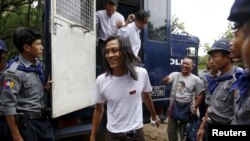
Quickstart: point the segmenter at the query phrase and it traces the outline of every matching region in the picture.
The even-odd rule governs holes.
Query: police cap
[[[228,18],[229,21],[235,21],[233,22],[243,23],[249,20],[250,20],[250,0],[235,0],[235,1],[231,9],[230,14]]]
[[[211,48],[207,53],[210,55],[215,52],[223,52],[230,53],[230,48],[231,44],[230,46],[230,40],[225,39],[221,39],[219,40],[214,42],[214,43]]]

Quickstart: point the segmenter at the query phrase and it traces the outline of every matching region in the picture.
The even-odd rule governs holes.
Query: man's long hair
[[[126,38],[118,36],[111,36],[113,37],[109,37],[106,43],[106,44],[110,41],[114,40],[118,40],[120,50],[123,60],[124,65],[125,63],[125,69],[127,69],[129,73],[134,80],[138,80],[138,76],[136,70],[135,71],[135,67],[137,64],[137,59],[132,50],[132,47],[130,42],[128,38]],[[106,59],[104,53],[105,66],[106,72],[106,76],[114,74],[113,73],[113,71]]]

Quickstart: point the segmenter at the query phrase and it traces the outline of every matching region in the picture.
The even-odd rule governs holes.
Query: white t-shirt
[[[170,79],[170,83],[173,82],[172,87],[171,95],[174,96],[177,101],[182,102],[192,102],[194,96],[201,93],[202,90],[203,92],[203,84],[199,77],[198,77],[193,74],[188,75],[190,76],[185,76],[185,77],[179,72],[173,72],[168,76]]]
[[[129,38],[129,39],[131,43],[133,52],[135,56],[138,56],[139,51],[141,46],[141,42],[140,35],[141,30],[139,30],[136,26],[134,22],[127,25],[127,26],[122,28],[118,30],[117,34],[120,36]]]
[[[100,10],[96,12],[96,18],[97,32],[97,38],[102,40],[105,41],[111,36],[117,35],[117,30],[116,24],[118,21],[122,21],[124,25],[124,18],[120,13],[116,12],[110,17],[107,15],[106,10]]]
[[[147,71],[143,68],[136,67],[136,71],[138,75],[138,81],[133,80],[129,73],[120,77],[114,76],[112,75],[106,76],[106,73],[99,76],[96,81],[96,90],[94,98],[94,103],[103,103],[107,100],[107,115],[108,117],[107,128],[110,132],[115,133],[124,132],[132,130],[136,130],[143,127],[142,99],[142,92],[150,92],[152,89],[149,79]]]

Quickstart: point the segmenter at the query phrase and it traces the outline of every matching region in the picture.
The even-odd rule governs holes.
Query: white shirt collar
[[[134,22],[132,23],[131,23],[134,28],[135,28],[138,33],[142,32],[141,31],[135,24],[135,22]]]

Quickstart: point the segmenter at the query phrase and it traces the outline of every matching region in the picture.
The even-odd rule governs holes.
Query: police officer
[[[231,49],[231,53],[232,57],[238,59],[242,59],[241,53],[241,49],[244,41],[246,37],[243,31],[244,31],[243,25],[250,19],[249,13],[249,1],[245,0],[239,0],[237,1],[236,1],[231,9],[230,16],[229,14],[228,20],[235,22],[234,25],[235,33],[234,31],[235,36],[233,40],[233,44]]]
[[[7,66],[5,60],[5,56],[7,55],[8,51],[5,45],[4,40],[3,42],[0,38],[0,137],[1,141],[12,141],[11,134],[9,130],[8,126],[5,120],[5,118],[2,112],[3,108],[2,106],[3,102],[2,98],[1,95],[2,97],[3,83],[3,72],[6,70]]]
[[[208,86],[210,82],[211,83],[214,82],[212,81],[218,79],[220,75],[220,72],[217,68],[216,70],[215,63],[208,74],[207,74],[202,78],[204,82],[204,88],[206,92],[205,102],[208,106],[210,102],[210,97],[208,96],[212,96],[209,94]],[[208,61],[209,61],[210,64],[210,57]]]
[[[206,73],[202,72],[204,73],[198,76],[201,78],[201,79],[203,83],[205,96],[204,97],[203,101],[201,101],[205,103],[201,103],[200,107],[199,105],[200,118],[202,119],[205,115],[207,109],[207,105],[209,105],[210,101],[210,97],[209,97],[210,95],[208,90],[208,86],[212,81],[213,80],[217,79],[220,74],[220,72],[216,69],[215,64],[211,65],[210,57],[209,56],[207,64],[207,68],[208,68],[210,69]],[[203,105],[201,104],[205,104],[205,106]]]
[[[210,96],[210,102],[208,106],[206,114],[201,124],[197,134],[197,140],[202,140],[205,134],[205,130],[206,126],[207,123],[212,124],[217,124],[226,125],[231,123],[233,115],[233,94],[230,93],[230,88],[233,83],[234,83],[235,79],[234,74],[235,74],[237,70],[234,66],[233,68],[232,60],[230,56],[230,41],[228,40],[222,39],[215,42],[212,47],[208,52],[210,56],[210,60],[212,67],[219,70],[221,74],[220,75],[218,79],[212,80],[208,87],[209,92]]]
[[[248,68],[248,69],[244,70],[244,73],[241,74],[239,78],[236,82],[233,88],[236,91],[235,96],[234,120],[233,124],[248,125],[250,125],[250,93],[249,89],[250,85],[250,78],[249,71],[250,63],[249,56],[248,56],[250,52],[250,1],[248,0],[235,0],[235,1],[231,9],[230,16],[229,14],[228,20],[232,21],[240,25],[241,25],[241,32],[242,36],[241,40],[238,40],[239,44],[235,44],[235,46],[239,45],[238,49],[239,55],[241,58],[246,64]]]
[[[52,126],[47,116],[45,111],[44,90],[44,78],[43,69],[42,63],[37,59],[43,54],[43,48],[41,40],[41,34],[33,29],[22,27],[15,30],[13,37],[14,43],[20,54],[15,58],[10,61],[9,67],[4,74],[4,81],[3,92],[2,96],[4,101],[3,106],[3,113],[6,117],[7,122],[12,134],[13,140],[22,141],[36,141],[40,140],[47,141],[54,141],[54,134]]]

